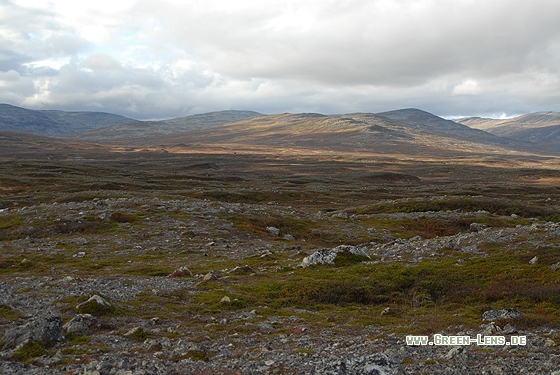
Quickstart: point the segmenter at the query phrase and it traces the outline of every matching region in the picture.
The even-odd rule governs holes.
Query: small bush
[[[111,219],[116,222],[121,223],[132,223],[136,222],[140,220],[140,217],[136,215],[126,213],[116,212],[111,215]]]

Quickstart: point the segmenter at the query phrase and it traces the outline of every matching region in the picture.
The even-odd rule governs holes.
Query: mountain
[[[75,132],[86,131],[129,122],[136,120],[122,116],[108,113],[98,112],[72,112],[53,110],[31,110],[6,104],[0,104],[0,130],[48,136],[54,137]]]
[[[542,146],[560,146],[560,113],[556,112],[538,112],[507,119],[493,119],[476,117],[457,119],[455,121],[473,128],[480,129],[501,137],[507,137],[516,140],[536,143],[537,142]]]
[[[241,120],[208,129],[187,132],[159,139],[154,144],[180,148],[194,148],[212,146],[227,149],[273,149],[286,151],[299,149],[347,152],[409,153],[426,154],[454,152],[486,152],[490,150],[505,149],[515,145],[515,143],[485,132],[446,120],[418,109],[407,109],[376,114],[363,113],[339,115],[303,114],[283,114],[259,116]]]
[[[484,131],[472,128],[466,125],[436,116],[428,112],[413,108],[405,109],[379,113],[377,115],[394,121],[410,129],[414,129],[418,131],[440,135],[463,140],[474,141],[485,144],[504,145],[515,145],[515,143],[507,140],[501,139]]]
[[[162,137],[189,131],[210,128],[241,119],[244,119],[261,115],[260,113],[251,111],[228,110],[193,115],[174,119],[156,121],[138,121],[111,126],[87,132],[74,133],[64,137],[69,139],[90,142],[123,144],[132,145],[140,145],[153,143],[155,139]]]

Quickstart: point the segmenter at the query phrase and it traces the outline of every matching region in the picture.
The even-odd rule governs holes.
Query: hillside
[[[6,104],[0,104],[0,130],[6,131],[49,136],[54,137],[81,131],[87,131],[109,126],[130,122],[136,120],[122,116],[108,113],[98,112],[73,112],[54,110],[31,110]]]
[[[261,115],[260,113],[249,111],[227,110],[194,115],[172,119],[157,121],[136,121],[112,126],[87,132],[76,133],[65,136],[65,138],[82,141],[114,144],[125,144],[129,145],[148,144],[153,143],[155,139],[166,136],[181,133],[187,131],[205,129],[221,125],[229,122]]]
[[[560,113],[556,112],[536,112],[508,119],[495,119],[474,117],[458,119],[455,121],[473,128],[480,129],[501,137],[506,137],[520,141],[533,142],[539,142],[540,145],[557,146],[560,144]]]
[[[181,147],[214,146],[253,149],[257,148],[280,149],[307,149],[340,152],[364,152],[422,154],[437,154],[453,152],[482,152],[514,146],[515,143],[475,129],[443,119],[423,111],[412,109],[377,114],[363,113],[342,115],[298,114],[283,114],[255,117],[204,130],[188,132],[157,140],[158,145],[177,146]]]

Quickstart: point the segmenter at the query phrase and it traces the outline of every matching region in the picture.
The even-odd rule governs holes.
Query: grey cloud
[[[107,29],[110,36],[104,45],[97,46],[79,36],[77,31],[61,24],[58,15],[51,12],[18,7],[8,2],[0,6],[7,16],[0,17],[0,71],[19,73],[19,83],[8,86],[12,93],[0,95],[0,99],[42,107],[105,110],[140,118],[161,118],[185,115],[190,113],[231,108],[251,109],[267,113],[315,111],[325,113],[380,111],[405,107],[418,107],[443,116],[526,112],[540,110],[560,110],[560,4],[555,0],[456,0],[383,0],[371,1],[347,0],[254,2],[251,7],[230,3],[226,9],[218,2],[193,1],[168,3],[140,0],[127,15],[114,14],[114,24]],[[36,61],[65,58],[69,63],[59,68],[40,66]]]
[[[0,71],[7,71],[14,70],[24,74],[30,72],[26,64],[34,63],[43,60],[72,57],[91,45],[82,38],[74,34],[74,30],[66,30],[59,25],[57,15],[52,12],[38,9],[26,8],[17,5],[12,2],[8,1],[0,4]]]
[[[255,17],[245,16],[243,8],[237,13],[192,14],[187,6],[167,16],[169,25],[165,35],[179,45],[195,48],[220,73],[235,77],[246,78],[250,77],[311,79],[328,84],[364,84],[406,86],[420,84],[434,77],[458,71],[485,76],[517,71],[533,63],[534,58],[560,35],[559,6],[551,1],[537,1],[529,3],[521,1],[474,1],[468,2],[408,1],[398,2],[387,1],[383,2],[352,2],[354,8],[342,14],[331,14],[327,6],[316,20],[308,19],[310,26],[300,25],[277,29],[273,27],[276,9],[264,10]]]

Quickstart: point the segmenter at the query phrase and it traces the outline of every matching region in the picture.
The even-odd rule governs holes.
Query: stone
[[[68,334],[76,334],[87,335],[91,334],[93,328],[99,328],[101,325],[100,321],[95,317],[90,314],[78,314],[67,323],[63,326],[63,330]]]
[[[214,271],[210,271],[210,272],[205,275],[204,274],[203,281],[205,281],[216,280],[217,278],[216,273]]]
[[[550,265],[550,268],[553,270],[559,269],[560,267],[560,262],[559,262],[557,263],[556,263],[552,265]]]
[[[482,330],[479,333],[484,336],[492,335],[497,333],[500,332],[501,334],[501,328],[493,323],[488,323],[490,324],[483,325],[481,326]]]
[[[472,232],[482,232],[489,228],[487,225],[482,224],[474,222],[472,223],[471,223],[469,227]]]
[[[505,334],[513,334],[518,332],[518,329],[514,326],[513,325],[508,323],[503,328],[502,333]]]
[[[538,256],[536,256],[532,258],[529,262],[529,264],[536,264],[538,260]]]
[[[28,340],[34,341],[44,345],[50,345],[56,342],[64,341],[65,337],[62,326],[62,321],[61,317],[51,312],[46,312],[45,314],[31,319],[30,321],[23,325],[7,330],[1,341],[9,348],[13,348]]]
[[[304,258],[300,266],[305,268],[311,265],[320,264],[334,264],[336,258],[342,254],[346,256],[350,255],[354,255],[359,257],[363,257],[364,260],[371,259],[367,253],[359,247],[343,245],[341,245],[331,249],[323,249],[316,251],[310,255]]]
[[[278,228],[272,227],[267,227],[266,230],[266,232],[272,235],[276,236],[280,236],[281,232]]]
[[[462,346],[456,346],[451,349],[448,352],[445,356],[445,359],[451,360],[452,359],[457,359],[470,360],[471,358],[470,352],[464,347]]]
[[[250,267],[246,265],[244,266],[237,266],[228,272],[228,273],[235,274],[252,274],[256,272]]]
[[[484,312],[482,316],[483,320],[492,321],[502,319],[509,319],[518,320],[523,319],[524,313],[512,308],[508,308],[501,310],[491,310]]]
[[[114,308],[107,300],[102,297],[98,295],[94,295],[88,299],[88,300],[77,305],[76,309],[78,313],[96,315],[104,315],[113,312]]]
[[[142,327],[135,327],[131,329],[124,334],[125,337],[129,337],[142,336],[146,334],[146,333]]]
[[[174,270],[174,272],[167,276],[169,278],[174,279],[172,278],[183,277],[188,276],[193,277],[193,275],[191,271],[186,267],[181,267],[181,268]]]
[[[231,299],[227,296],[224,296],[220,301],[220,303],[228,304],[231,303]]]

